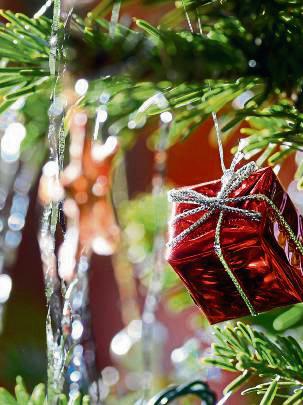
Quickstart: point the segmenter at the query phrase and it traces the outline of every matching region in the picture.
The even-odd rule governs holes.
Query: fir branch
[[[31,95],[36,92],[42,90],[48,91],[50,87],[50,81],[48,67],[48,57],[49,51],[48,42],[51,24],[47,18],[32,19],[22,14],[15,14],[9,11],[0,10],[0,15],[8,22],[4,25],[0,25],[0,59],[1,63],[0,72],[0,112],[2,112],[15,101],[22,97]]]
[[[275,165],[293,152],[303,150],[303,114],[296,109],[292,102],[283,100],[278,104],[274,104],[268,107],[260,108],[245,108],[237,112],[235,120],[228,124],[223,128],[223,132],[230,129],[236,122],[245,119],[249,126],[241,129],[241,133],[247,136],[244,151],[248,159],[259,155],[257,163],[262,166],[266,161],[271,165]],[[296,176],[300,184],[303,180],[303,173],[300,167]]]
[[[125,76],[117,76],[113,78],[104,78],[91,82],[89,89],[85,97],[81,100],[81,104],[94,113],[100,104],[99,98],[102,93],[106,93],[110,96],[107,105],[109,116],[107,125],[111,133],[117,135],[118,132],[128,128],[130,120],[133,128],[141,128],[143,122],[168,110],[174,114],[174,120],[169,131],[168,146],[188,136],[194,128],[198,126],[209,117],[212,111],[219,111],[231,102],[244,91],[258,86],[258,82],[252,79],[241,78],[237,81],[225,82],[218,81],[211,82],[211,87],[207,84],[198,85],[192,84],[185,84],[175,85],[171,82],[167,81],[155,83],[151,82],[136,82]]]
[[[132,29],[117,23],[114,37],[109,35],[109,22],[101,17],[99,12],[90,14],[88,19],[83,20],[75,15],[72,19],[69,45],[75,52],[70,53],[75,56],[67,62],[87,77],[95,76],[96,72],[103,77],[109,74],[112,78],[93,81],[83,103],[93,111],[98,108],[100,92],[104,88],[111,96],[109,107],[111,130],[116,133],[128,127],[130,122],[140,128],[148,118],[159,114],[167,108],[175,114],[169,135],[169,145],[186,137],[207,118],[212,111],[218,111],[226,107],[241,93],[251,89],[254,94],[249,105],[234,114],[226,129],[232,129],[244,120],[248,121],[250,128],[241,129],[248,136],[247,155],[251,156],[262,153],[260,160],[275,164],[294,151],[302,149],[302,119],[301,115],[303,66],[301,45],[303,41],[299,15],[302,8],[299,3],[280,0],[253,3],[245,1],[211,2],[188,0],[185,8],[198,12],[203,9],[203,36],[184,31],[152,26],[144,20],[136,20],[137,29]],[[0,69],[0,113],[15,101],[38,91],[49,93],[51,86],[48,64],[49,49],[48,42],[51,30],[51,21],[45,17],[35,19],[3,10],[0,14],[7,20],[7,24],[0,27],[0,57],[4,67]],[[155,103],[142,112],[141,107],[158,93],[162,93],[168,104],[160,109]],[[303,186],[303,176],[301,168],[297,175]],[[100,66],[95,65],[95,60],[102,60],[101,73]],[[294,42],[297,48],[290,51],[288,47]],[[112,5],[110,0],[101,7]],[[278,25],[278,29],[273,32],[272,27]],[[285,48],[290,56],[285,58]],[[247,13],[249,6],[253,13]]]
[[[301,347],[295,339],[291,337],[278,337],[275,342],[270,339],[262,333],[255,330],[244,323],[238,322],[235,327],[227,326],[223,329],[215,327],[215,336],[218,342],[213,344],[213,357],[203,359],[203,362],[233,372],[242,372],[241,376],[237,377],[234,381],[225,388],[224,393],[234,393],[253,378],[257,377],[268,380],[265,383],[259,384],[242,391],[242,395],[256,393],[262,396],[261,404],[271,404],[276,397],[286,398],[284,405],[292,403],[293,398],[296,399],[303,397],[303,352]]]

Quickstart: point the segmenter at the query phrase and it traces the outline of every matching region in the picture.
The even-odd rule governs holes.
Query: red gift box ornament
[[[168,244],[168,261],[183,281],[195,302],[212,324],[249,315],[254,315],[274,308],[303,302],[303,246],[301,242],[303,231],[302,217],[298,215],[288,195],[283,189],[271,168],[259,169],[253,161],[235,170],[243,155],[239,150],[235,156],[230,168],[225,170],[221,180],[198,185],[188,188],[174,189],[169,192],[169,198],[174,204],[173,215],[170,225],[170,240]]]

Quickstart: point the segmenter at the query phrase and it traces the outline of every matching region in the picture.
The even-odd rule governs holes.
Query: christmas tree
[[[10,270],[16,259],[25,224],[37,217],[40,221],[38,240],[42,263],[47,311],[46,315],[47,379],[29,393],[18,375],[14,395],[4,388],[0,389],[0,404],[149,404],[165,404],[177,398],[185,404],[201,400],[208,404],[299,404],[303,402],[303,348],[301,344],[303,311],[303,220],[299,213],[303,211],[303,103],[302,2],[298,0],[220,0],[142,1],[100,0],[95,4],[80,1],[48,0],[32,16],[1,9],[0,44],[0,138],[1,142],[0,181],[1,238],[0,313],[4,331],[10,314],[6,307],[13,285]],[[95,255],[110,256],[118,292],[123,328],[113,337],[109,349],[113,365],[100,370],[96,360],[97,351],[91,301],[93,286],[91,268]],[[39,202],[40,210],[26,214],[32,199]],[[134,183],[144,175],[144,189],[138,194]],[[177,346],[179,332],[183,342]],[[23,368],[31,368],[30,360]]]

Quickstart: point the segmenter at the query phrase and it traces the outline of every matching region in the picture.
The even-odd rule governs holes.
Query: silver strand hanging
[[[62,294],[64,294],[64,286],[58,277],[57,268],[57,259],[55,253],[55,234],[57,223],[59,208],[59,200],[56,198],[50,201],[44,208],[42,216],[42,220],[39,238],[39,242],[44,273],[47,304],[48,309],[47,313],[46,328],[47,339],[48,375],[48,401],[51,405],[56,403],[58,394],[62,392],[64,381],[64,366],[66,355],[61,327],[62,315]],[[61,0],[54,0],[53,5],[53,20],[50,41],[49,67],[51,76],[54,78],[54,85],[51,97],[51,104],[49,110],[49,122],[48,137],[50,154],[49,159],[43,170],[46,176],[53,177],[54,183],[59,190],[59,176],[62,166],[64,149],[60,143],[60,139],[62,134],[64,115],[64,104],[62,99],[57,93],[57,85],[61,79],[64,69],[62,62],[62,58],[63,44],[59,43],[59,33],[61,21]]]

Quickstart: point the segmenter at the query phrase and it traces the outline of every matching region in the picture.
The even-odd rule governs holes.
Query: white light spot
[[[104,109],[99,109],[98,112],[97,118],[99,122],[99,123],[103,123],[107,120],[108,116],[108,114],[106,110]]]
[[[280,164],[276,164],[273,168],[274,173],[277,175],[279,174],[281,167],[281,165]]]
[[[80,367],[81,363],[81,359],[78,357],[74,357],[73,360],[73,364],[74,362],[75,366]]]
[[[94,238],[92,242],[92,248],[95,253],[99,255],[109,256],[110,255],[113,253],[113,246],[104,238],[100,236],[95,238]]]
[[[111,350],[115,355],[122,356],[128,353],[129,350],[131,349],[132,343],[131,339],[127,333],[124,330],[115,335],[111,342],[110,346]]]
[[[58,36],[54,35],[50,38],[50,45],[51,47],[55,47],[57,44],[57,37]]]
[[[18,213],[12,213],[8,219],[8,224],[9,228],[13,231],[19,231],[23,228],[25,223],[25,219],[24,216]]]
[[[182,362],[187,358],[187,354],[183,348],[176,348],[178,349],[174,349],[171,354],[171,359],[173,363],[178,363]]]
[[[141,338],[142,334],[142,321],[140,320],[132,320],[127,327],[127,331],[129,335],[134,341],[138,341]]]
[[[74,320],[72,324],[72,331],[71,335],[74,340],[76,340],[80,339],[83,333],[83,329],[84,330],[82,322],[79,320]]]
[[[89,85],[87,80],[82,78],[82,79],[77,80],[76,84],[75,85],[75,89],[76,93],[80,96],[84,96],[86,93],[88,89]]]
[[[116,384],[119,380],[119,373],[117,369],[113,367],[106,367],[101,371],[102,379],[103,383],[108,386],[112,386]]]
[[[1,304],[5,303],[8,299],[9,298],[12,287],[12,281],[11,277],[5,274],[1,274],[0,277],[0,302]]]
[[[160,114],[160,118],[163,123],[167,124],[171,122],[173,118],[172,114],[168,111],[164,112]]]
[[[78,371],[73,371],[70,375],[70,380],[73,382],[78,382],[81,378],[81,373]]]
[[[64,243],[59,247],[58,258],[59,264],[58,268],[58,272],[61,278],[65,280],[70,280],[74,273],[76,265],[76,261],[75,256],[76,248],[78,241],[78,230],[76,226],[71,226],[66,233]],[[65,201],[64,208],[64,212],[66,203]]]
[[[250,141],[246,138],[244,138],[240,139],[240,140],[238,148],[239,152],[241,152],[248,146],[249,142]]]
[[[136,124],[135,120],[130,120],[128,123],[128,128],[131,129],[135,129],[136,128]]]
[[[99,162],[103,161],[106,157],[111,155],[115,150],[118,146],[118,142],[117,137],[111,136],[110,137],[109,136],[104,144],[97,142],[94,143],[91,152],[93,160]]]
[[[95,123],[94,134],[93,136],[95,140],[97,140],[100,129],[100,126],[102,129],[102,124],[107,120],[108,116],[107,110],[104,108],[99,108],[97,114],[96,120]]]
[[[59,173],[59,167],[57,162],[55,161],[48,161],[43,167],[43,175],[47,177],[53,177],[58,175]]]
[[[11,123],[6,129],[4,134],[1,140],[1,156],[4,161],[9,162],[13,162],[18,160],[20,152],[20,147],[22,142],[26,135],[26,130],[23,124],[19,123]]]
[[[76,345],[73,351],[74,355],[80,357],[82,356],[83,352],[83,346],[78,344],[79,345]]]

